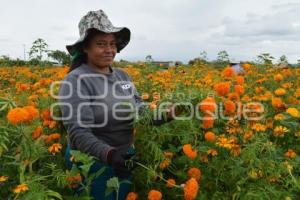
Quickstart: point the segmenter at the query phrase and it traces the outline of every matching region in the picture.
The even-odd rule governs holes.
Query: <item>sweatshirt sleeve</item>
[[[89,95],[88,89],[82,80],[81,87],[78,87],[77,82],[78,76],[71,74],[69,74],[61,85],[59,91],[59,104],[61,112],[63,125],[66,129],[71,146],[75,146],[76,149],[84,153],[86,153],[99,159],[104,162],[107,162],[107,153],[114,147],[112,147],[96,137],[93,133],[91,127],[87,126],[94,124],[94,113],[91,107],[88,103],[91,102],[90,99],[80,97],[79,95],[80,93],[85,96]],[[81,103],[86,103],[80,109]],[[64,83],[68,82],[69,84]]]
[[[142,99],[133,82],[130,76],[125,72],[124,72],[132,84],[134,97],[135,99],[136,106],[138,110],[139,115],[141,115],[142,116],[145,112],[146,109],[148,109],[147,105],[144,103]],[[167,119],[163,118],[161,119],[151,119],[150,124],[155,126],[159,126],[170,121],[172,121],[172,119]]]

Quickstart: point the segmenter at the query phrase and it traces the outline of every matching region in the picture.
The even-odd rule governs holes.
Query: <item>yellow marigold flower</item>
[[[8,177],[6,176],[0,176],[0,183],[3,182],[7,181]]]
[[[156,190],[151,190],[148,194],[148,200],[161,200],[162,199],[162,195],[160,191]]]
[[[266,130],[266,126],[264,125],[259,123],[255,123],[252,127],[252,129],[259,132],[259,131],[263,131],[262,132]]]
[[[166,185],[166,187],[170,188],[174,187],[174,186],[176,183],[177,182],[173,179],[168,179]]]
[[[190,179],[185,183],[184,188],[184,200],[194,200],[197,196],[199,188],[199,185],[195,178],[192,178]]]
[[[299,118],[300,117],[300,113],[298,109],[296,108],[289,108],[285,111],[288,113],[292,116],[296,118]]]
[[[277,88],[279,89],[276,89],[274,93],[279,96],[285,95],[286,94],[286,90],[282,88]]]
[[[207,154],[213,156],[219,155],[218,154],[217,150],[213,149],[209,149],[208,151],[207,149]]]
[[[221,135],[218,139],[217,143],[216,144],[221,147],[228,149],[232,149],[236,144],[235,144],[237,139],[233,137],[229,138],[227,138],[223,135]]]
[[[291,158],[295,158],[297,155],[294,151],[293,149],[288,149],[288,150],[285,154],[285,156]]]
[[[29,188],[27,185],[28,184],[21,184],[17,186],[13,191],[13,192],[18,194],[19,193],[24,192],[30,189]]]
[[[284,120],[285,118],[286,117],[282,114],[279,114],[275,115],[274,119],[278,121]]]
[[[7,119],[11,124],[16,125],[21,123],[26,122],[30,120],[30,114],[27,112],[28,111],[22,108],[14,108],[9,111],[7,115]]]
[[[192,149],[192,148],[191,144],[185,144],[183,147],[183,151],[185,155],[186,155],[191,159],[195,159],[197,156],[197,151]]]
[[[59,143],[55,143],[51,145],[48,149],[49,152],[53,154],[51,155],[54,155],[59,152],[62,148],[62,145]]]
[[[289,132],[289,131],[286,127],[280,126],[276,126],[273,132],[273,135],[276,137],[284,137],[285,133]]]
[[[135,192],[129,192],[127,195],[126,200],[137,200],[138,196]]]

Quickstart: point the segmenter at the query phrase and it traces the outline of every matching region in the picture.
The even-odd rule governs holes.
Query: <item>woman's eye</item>
[[[105,46],[105,43],[97,43],[98,46]]]

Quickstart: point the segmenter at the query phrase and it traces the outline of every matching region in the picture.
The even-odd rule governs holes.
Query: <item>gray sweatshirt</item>
[[[68,135],[67,139],[71,149],[76,149],[98,158],[103,162],[107,162],[107,155],[108,151],[114,148],[127,150],[133,143],[133,132],[134,110],[138,109],[138,113],[143,113],[144,106],[142,100],[134,86],[128,74],[120,69],[110,67],[111,74],[104,74],[94,70],[92,67],[86,64],[83,64],[67,74],[62,83],[59,90],[59,104],[62,116],[62,121]],[[153,120],[153,125],[159,125],[166,122],[163,118],[162,120]]]

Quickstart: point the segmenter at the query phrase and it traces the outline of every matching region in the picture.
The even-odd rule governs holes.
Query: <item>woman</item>
[[[62,120],[68,134],[68,145],[65,156],[68,167],[72,166],[70,159],[70,149],[75,149],[93,156],[99,160],[91,167],[91,172],[95,172],[104,166],[106,167],[106,171],[100,176],[94,179],[91,186],[91,195],[96,200],[115,199],[114,193],[105,198],[106,181],[115,176],[121,179],[130,179],[132,168],[128,168],[125,164],[126,160],[136,153],[133,144],[133,125],[132,110],[136,109],[140,112],[144,107],[140,105],[142,102],[127,73],[112,66],[115,55],[121,51],[129,42],[130,38],[130,30],[125,27],[114,27],[102,10],[88,12],[80,21],[79,26],[80,38],[75,44],[67,46],[67,49],[72,56],[72,63],[71,68],[61,85],[59,92],[60,109],[62,114]],[[124,199],[130,190],[129,184],[121,184],[119,199]],[[159,125],[172,119],[169,111],[167,120],[153,120],[153,125]]]

